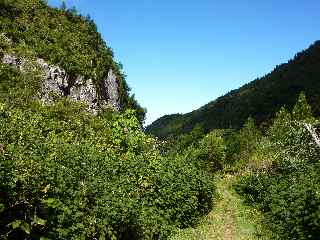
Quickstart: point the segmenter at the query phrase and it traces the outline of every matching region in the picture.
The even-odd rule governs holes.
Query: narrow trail
[[[232,175],[224,175],[222,176],[217,176],[215,180],[216,184],[218,197],[215,201],[215,205],[213,209],[201,222],[197,227],[180,230],[176,235],[171,238],[171,240],[251,240],[258,239],[255,235],[257,227],[257,221],[259,218],[259,214],[252,209],[244,205],[242,200],[232,187],[232,183],[234,182],[236,177]]]

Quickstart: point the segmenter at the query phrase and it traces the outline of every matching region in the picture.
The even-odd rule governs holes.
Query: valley
[[[0,0],[0,239],[13,240],[85,239],[98,240],[190,240],[228,240],[281,239],[318,240],[320,235],[320,153],[319,148],[320,104],[320,42],[316,41],[286,63],[279,65],[270,73],[226,94],[187,114],[165,115],[145,128],[146,109],[141,106],[128,84],[126,74],[110,46],[106,43],[95,22],[89,15],[85,16],[73,8],[68,8],[64,0],[60,7],[55,7],[42,0]],[[176,91],[182,91],[181,83]]]

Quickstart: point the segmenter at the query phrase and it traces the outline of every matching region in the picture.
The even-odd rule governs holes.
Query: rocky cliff
[[[108,72],[108,74],[101,82],[103,86],[97,86],[92,79],[86,79],[80,75],[73,77],[67,74],[66,71],[58,66],[48,64],[43,59],[39,58],[35,61],[35,66],[41,70],[43,77],[42,88],[39,95],[41,100],[44,104],[50,104],[53,100],[53,96],[66,96],[76,101],[81,101],[87,104],[89,112],[96,114],[100,106],[101,107],[107,107],[112,109],[115,111],[120,111],[121,107],[119,91],[119,86],[117,78],[111,68]],[[14,66],[23,72],[28,62],[26,59],[17,57],[11,54],[4,54],[2,58],[2,63],[8,65]]]
[[[91,18],[77,13],[75,9],[55,8],[48,5],[46,0],[7,0],[0,2],[0,65],[11,65],[19,69],[29,70],[28,67],[40,69],[42,73],[40,85],[35,83],[31,96],[36,95],[45,104],[51,103],[58,96],[66,96],[76,101],[81,101],[86,103],[90,112],[95,113],[102,108],[111,108],[116,111],[124,111],[128,109],[136,110],[136,115],[140,122],[144,122],[145,111],[139,104],[131,93],[120,64],[114,58],[113,50],[108,45],[97,30],[97,26]],[[20,83],[12,81],[8,85],[3,87],[5,91],[10,92],[10,88],[18,88]],[[35,80],[39,79],[37,70],[37,76]]]

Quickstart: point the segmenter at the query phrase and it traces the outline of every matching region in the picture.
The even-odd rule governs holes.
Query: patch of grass
[[[237,176],[231,175],[217,175],[215,179],[218,197],[215,200],[215,208],[201,221],[199,225],[194,228],[182,229],[169,239],[172,240],[216,240],[220,239],[227,240],[231,239],[244,240],[263,239],[258,235],[259,229],[259,224],[261,217],[260,213],[254,209],[244,205],[243,201],[233,188],[233,183],[237,180]]]

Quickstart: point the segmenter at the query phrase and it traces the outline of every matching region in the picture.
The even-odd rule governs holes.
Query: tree
[[[78,15],[77,14],[77,10],[75,6],[74,6],[70,9],[70,13],[74,16]]]
[[[240,131],[239,133],[240,145],[240,158],[243,160],[248,160],[250,156],[256,148],[261,138],[261,133],[259,129],[255,126],[255,123],[253,118],[249,117],[243,127]]]
[[[63,1],[61,3],[60,9],[64,11],[67,9],[66,3],[67,2]]]
[[[299,121],[300,120],[306,120],[306,121],[310,120],[314,120],[314,118],[312,115],[312,111],[310,106],[307,101],[305,94],[302,91],[299,96],[298,100],[292,112],[292,116],[295,120]]]

